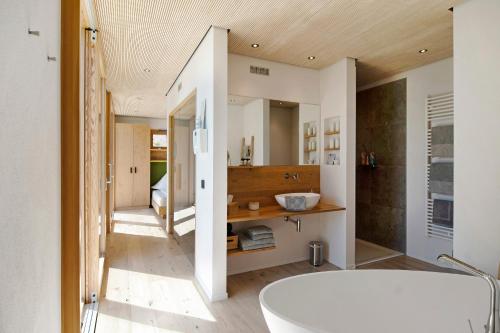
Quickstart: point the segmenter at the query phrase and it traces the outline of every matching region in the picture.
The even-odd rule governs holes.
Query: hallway
[[[266,285],[279,279],[299,274],[336,269],[333,265],[326,263],[319,268],[313,268],[306,261],[245,273],[228,276],[228,290],[230,299],[214,303],[205,302],[193,282],[194,210],[189,208],[175,215],[175,238],[168,238],[162,226],[162,221],[151,208],[145,209],[121,211],[115,213],[112,233],[108,234],[108,250],[104,268],[104,274],[101,299],[97,321],[96,333],[121,332],[252,332],[259,333],[268,331],[261,312],[258,297],[260,290]],[[389,269],[442,270],[435,266],[404,256],[395,258],[363,266],[363,269]]]

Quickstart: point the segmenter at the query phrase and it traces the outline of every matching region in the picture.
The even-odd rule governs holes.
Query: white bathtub
[[[260,302],[267,325],[272,333],[334,332],[339,333],[434,333],[471,333],[471,326],[474,333],[483,333],[489,312],[489,289],[487,283],[479,278],[453,274],[390,270],[360,270],[356,271],[334,271],[301,275],[277,281],[265,287],[260,294]]]

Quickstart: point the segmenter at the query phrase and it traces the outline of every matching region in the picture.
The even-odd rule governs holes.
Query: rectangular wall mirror
[[[257,97],[252,97],[229,95],[228,100],[228,165],[233,166],[251,165],[256,166],[273,165],[308,165],[320,163],[320,105],[306,104],[287,101],[273,100]]]

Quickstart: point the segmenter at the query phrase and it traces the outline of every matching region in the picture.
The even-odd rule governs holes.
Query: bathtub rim
[[[305,330],[321,333],[330,333],[330,332],[310,326],[301,322],[295,320],[273,310],[270,307],[264,300],[264,295],[268,288],[271,288],[275,284],[283,282],[292,279],[301,278],[312,275],[329,274],[352,274],[356,272],[371,273],[369,272],[387,273],[402,272],[416,274],[437,275],[435,274],[444,275],[448,275],[458,277],[475,279],[476,277],[466,274],[460,274],[448,272],[417,271],[411,270],[402,270],[380,269],[370,269],[364,270],[350,270],[328,271],[310,273],[306,273],[284,278],[273,282],[264,287],[259,294],[259,302],[261,306],[261,310],[263,313],[263,308],[275,316],[284,321],[289,322]]]

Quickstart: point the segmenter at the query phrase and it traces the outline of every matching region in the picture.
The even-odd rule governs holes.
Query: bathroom
[[[234,287],[234,281],[247,273],[263,274],[264,269],[281,270],[285,265],[308,261],[310,241],[322,241],[325,265],[346,270],[358,269],[356,259],[356,238],[371,242],[398,252],[403,259],[395,266],[404,267],[412,257],[417,259],[420,266],[435,270],[437,255],[464,251],[465,236],[454,238],[459,229],[444,229],[436,223],[428,207],[429,201],[437,200],[428,189],[428,168],[433,166],[428,160],[429,133],[435,125],[432,117],[433,102],[454,93],[454,58],[446,58],[376,81],[365,74],[371,69],[353,58],[345,58],[321,69],[305,68],[227,52],[227,30],[214,28],[172,86],[167,98],[171,110],[196,90],[197,116],[200,120],[200,150],[196,157],[197,211],[204,213],[197,217],[195,260],[195,277],[202,291],[210,301],[239,298],[242,291]],[[282,193],[316,193],[320,195],[319,210],[323,204],[330,205],[323,211],[295,213],[280,209],[269,186],[277,184]],[[272,240],[264,250],[229,248],[230,236],[261,224],[272,230]],[[202,72],[206,54],[213,54],[213,71]],[[288,128],[275,128],[270,120],[279,116]],[[306,105],[311,111],[307,119],[301,122],[301,111]],[[383,221],[389,224],[370,233],[371,222],[377,227]],[[361,264],[360,269],[377,267],[370,262]],[[277,148],[273,147],[273,134],[279,134]],[[280,157],[275,163],[271,156],[271,151],[276,151]],[[389,169],[380,180],[375,176]],[[383,97],[383,91],[390,97],[387,103]],[[364,178],[358,169],[371,176]],[[371,117],[373,121],[363,121],[363,117]],[[284,272],[280,278],[292,276]],[[377,215],[377,209],[387,215]],[[272,116],[273,109],[281,109]],[[386,146],[388,140],[395,146]]]
[[[228,112],[227,140],[228,154],[228,194],[232,201],[228,206],[228,220],[233,220],[233,215],[243,220],[243,215],[248,214],[248,220],[229,223],[232,234],[240,237],[245,237],[245,230],[258,226],[264,226],[272,230],[269,247],[263,244],[262,250],[246,251],[240,248],[237,256],[228,245],[227,271],[229,275],[303,261],[309,258],[309,241],[322,241],[324,258],[335,262],[340,267],[353,267],[353,243],[346,238],[344,243],[331,241],[336,235],[335,228],[345,223],[347,214],[341,192],[342,182],[338,178],[336,186],[323,190],[322,185],[328,180],[325,176],[339,174],[348,168],[341,163],[341,146],[344,138],[341,128],[346,125],[341,120],[340,114],[322,112],[319,86],[320,82],[319,71],[229,53]],[[273,195],[284,193],[292,193],[313,192],[320,194],[322,206],[314,214],[304,213],[293,216],[286,222],[281,211],[276,215],[269,211],[278,205]],[[300,233],[296,224],[290,221],[300,217]],[[343,65],[347,67],[355,64],[351,58]],[[328,203],[333,208],[327,209]],[[255,215],[262,214],[262,218]]]
[[[302,168],[315,167],[319,175],[319,184],[304,184],[302,189],[309,193],[314,187],[321,196],[321,201],[341,207],[346,210],[301,216],[302,228],[300,233],[295,232],[294,227],[280,218],[231,224],[231,232],[237,233],[257,225],[265,225],[273,230],[275,237],[272,251],[228,257],[228,275],[308,259],[308,241],[320,240],[324,243],[324,258],[339,267],[352,268],[407,254],[431,264],[440,253],[452,254],[452,243],[449,236],[453,231],[453,195],[430,193],[426,185],[428,164],[427,139],[432,131],[426,133],[426,127],[433,128],[425,109],[427,97],[453,92],[453,62],[451,58],[369,84],[359,79],[348,87],[340,87],[327,74],[336,78],[338,67],[345,66],[345,72],[355,78],[357,67],[363,67],[351,58],[322,72],[229,53],[229,73],[227,107],[228,193],[235,202],[234,191],[243,192],[251,190],[243,187],[244,180],[231,178],[246,176],[237,168],[262,167],[271,170],[277,166],[288,166],[288,170],[276,175],[271,181],[277,182],[288,173],[301,173]],[[431,232],[445,230],[442,224],[435,225],[426,218],[432,206],[426,196],[451,201],[451,226],[436,237]],[[243,145],[252,151],[251,161],[243,156]],[[340,95],[324,94],[327,84],[334,93],[345,89]],[[256,74],[249,69],[252,65],[268,75]],[[259,203],[264,206],[278,204],[272,199]],[[266,189],[264,184],[257,188],[276,194],[276,189]],[[228,216],[238,203],[234,202],[228,206]],[[245,197],[239,208],[249,208]],[[283,193],[297,192],[284,186]],[[436,125],[450,125],[446,119]],[[344,110],[342,101],[351,108]],[[288,179],[287,183],[294,184],[294,179]],[[440,159],[445,162],[450,162],[449,158]],[[414,175],[407,180],[407,173]],[[347,111],[355,110],[355,116]]]

